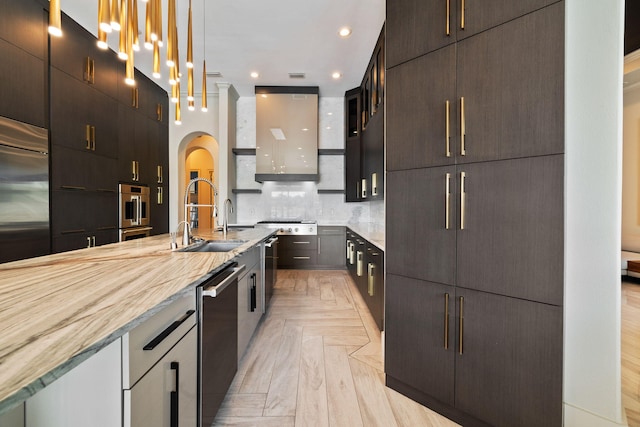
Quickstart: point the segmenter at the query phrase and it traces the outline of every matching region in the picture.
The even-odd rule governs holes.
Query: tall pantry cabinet
[[[516,2],[395,0],[387,2],[386,142],[387,146],[386,263],[386,384],[466,426],[560,426],[562,422],[563,208],[564,153],[564,2],[529,0]]]

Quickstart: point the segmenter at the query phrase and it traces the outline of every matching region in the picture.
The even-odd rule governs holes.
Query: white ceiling
[[[359,85],[385,18],[385,0],[192,0],[195,92],[201,93],[202,61],[206,58],[207,72],[221,72],[223,77],[207,79],[207,92],[217,92],[216,82],[232,83],[241,96],[254,96],[254,85],[320,86],[320,96],[343,96],[345,91]],[[97,0],[61,0],[62,10],[95,35],[97,31]],[[181,84],[181,92],[186,93],[186,55],[188,0],[176,0],[177,8],[179,50],[181,65],[180,70],[184,75]],[[135,57],[135,67],[151,77],[152,65],[152,52],[143,48]],[[142,44],[146,3],[138,0],[139,29]],[[166,89],[170,88],[167,81],[168,71],[164,63],[167,54],[161,50],[163,77],[156,82]],[[354,31],[348,39],[339,38],[338,29],[347,25]],[[166,39],[167,0],[163,0],[163,33]],[[290,72],[307,74],[305,79],[289,79]],[[118,36],[110,35],[108,40],[111,47],[116,50]],[[250,77],[251,71],[257,71],[261,76],[255,80]],[[330,76],[339,71],[343,76],[336,81]]]

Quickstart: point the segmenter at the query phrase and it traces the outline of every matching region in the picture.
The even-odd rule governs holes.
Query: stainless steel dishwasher
[[[198,354],[199,380],[198,406],[199,410],[199,425],[208,427],[212,424],[237,370],[237,339],[238,317],[237,309],[238,293],[237,285],[238,277],[246,267],[235,262],[216,274],[197,289],[199,324]]]

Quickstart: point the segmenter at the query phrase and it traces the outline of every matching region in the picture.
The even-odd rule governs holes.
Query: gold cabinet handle
[[[444,299],[445,306],[444,315],[444,349],[448,350],[449,348],[449,294],[445,292]]]
[[[459,299],[460,312],[459,321],[459,354],[462,355],[463,353],[463,343],[464,321],[464,297],[460,296]]]
[[[311,258],[308,256],[294,256],[293,259],[300,260],[308,260]]]
[[[446,29],[445,34],[448,36],[450,36],[450,0],[446,0]]]
[[[377,177],[377,173],[372,173],[371,180],[372,196],[377,196],[378,194]]]
[[[465,140],[466,130],[465,107],[464,101],[464,97],[461,97],[460,102],[460,137],[461,139],[460,143],[461,149],[461,153],[460,151],[461,156],[465,156],[466,154]]]
[[[460,183],[461,181],[460,188],[460,230],[465,230],[465,215],[466,187],[466,172],[460,172]]]
[[[450,188],[451,173],[446,173],[445,192],[445,229],[448,230],[450,229]]]
[[[162,205],[163,203],[163,187],[157,187],[157,203],[158,205]]]
[[[446,157],[451,157],[450,144],[450,101],[446,99],[445,106],[445,139],[446,153]]]
[[[92,151],[95,151],[96,149],[96,130],[95,126],[91,126],[91,133]]]
[[[85,59],[85,65],[84,70],[83,77],[86,82],[90,84],[94,84],[95,80],[95,64],[93,59],[92,58],[87,56]]]
[[[357,261],[356,272],[358,277],[364,276],[363,275],[363,252],[361,251],[357,251]]]
[[[157,168],[157,182],[158,184],[162,184],[163,182],[163,167],[160,165],[158,165]]]
[[[355,245],[352,241],[350,244],[350,263],[351,265],[355,264]]]
[[[367,197],[367,182],[366,178],[364,179],[362,179],[362,190],[361,197],[362,199],[366,199]]]
[[[87,248],[91,248],[91,237],[88,236],[86,239],[87,239]]]
[[[461,0],[461,20],[460,27],[463,31],[465,28],[465,0]]]
[[[375,264],[371,263],[368,263],[368,292],[369,296],[374,296],[375,294]]]
[[[139,92],[137,87],[133,87],[132,89],[131,87],[132,97],[132,107],[138,109],[139,107]]]
[[[162,104],[158,103],[157,106],[156,111],[157,117],[157,121],[162,121],[163,119],[163,115]]]
[[[92,136],[91,125],[87,124],[85,127],[85,132],[86,148],[87,150],[91,150],[92,144]]]
[[[346,259],[350,259],[351,240],[346,240]]]

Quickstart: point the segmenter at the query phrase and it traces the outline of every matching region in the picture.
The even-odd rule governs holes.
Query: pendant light
[[[119,22],[120,28],[118,57],[122,60],[128,60],[127,39],[127,11],[126,0],[112,0],[112,2],[116,2],[120,1],[119,9]],[[112,26],[113,28],[113,21]]]
[[[176,42],[174,36],[174,29],[176,24],[175,17],[175,0],[168,0],[168,21],[167,52],[167,66],[172,67],[175,65],[175,59],[173,55],[174,51],[173,47]]]
[[[162,21],[162,11],[161,0],[151,0],[155,2],[154,10],[155,14],[155,21],[154,19],[155,24],[154,26],[155,36],[159,46],[163,48],[164,42],[163,43]],[[152,35],[153,38],[153,32]]]
[[[140,51],[139,37],[138,30],[139,30],[138,25],[138,11],[137,0],[133,0],[132,5],[132,10],[128,13],[130,13],[130,18],[132,25],[132,45],[133,51]]]
[[[58,37],[62,37],[61,22],[61,17],[60,0],[50,0],[49,11],[49,23],[48,32],[53,36]]]
[[[207,103],[208,103],[207,96],[207,86],[206,65],[206,60],[203,60],[203,67],[202,88],[202,104],[201,111],[203,112],[207,112],[208,108]]]
[[[135,15],[133,12],[133,6],[136,0],[127,0],[126,17],[127,15],[126,24],[126,31],[121,30],[121,33],[126,33],[126,50],[127,54],[125,83],[130,86],[135,86],[134,55],[133,47],[134,31],[133,16]]]
[[[110,11],[110,25],[113,31],[121,31],[121,21],[120,4],[120,0],[110,0],[111,4]]]
[[[172,103],[177,103],[179,98],[178,87],[177,83],[176,85],[173,85],[171,89],[172,91],[171,97],[170,99]]]
[[[194,100],[190,100],[189,102],[188,100],[188,110],[191,111],[195,111],[195,102]]]
[[[205,0],[203,0],[203,60],[202,83],[202,101],[201,112],[208,112],[208,103],[207,86],[206,63],[206,46],[206,11]]]
[[[186,64],[187,68],[193,68],[193,38],[192,15],[192,4],[191,0],[189,0],[188,17],[188,23],[187,46],[187,53]]]
[[[110,22],[110,4],[109,0],[99,0],[98,13],[99,29],[106,33],[111,33],[112,30]]]
[[[154,41],[151,36],[152,32],[152,18],[154,15],[153,7],[155,3],[153,0],[151,1],[147,1],[146,9],[145,14],[145,41],[144,45],[147,50],[151,50],[154,49]]]
[[[176,89],[178,93],[178,97],[176,105],[175,116],[175,123],[176,125],[180,125],[182,124],[181,117],[181,106],[179,94],[180,90],[179,84],[176,84]]]
[[[161,77],[160,68],[160,57],[158,41],[156,40],[153,44],[153,77],[155,78],[159,78]]]
[[[194,86],[193,75],[194,71],[193,67],[187,69],[188,74],[187,79],[187,100],[190,102],[194,102],[195,98],[194,97]]]

